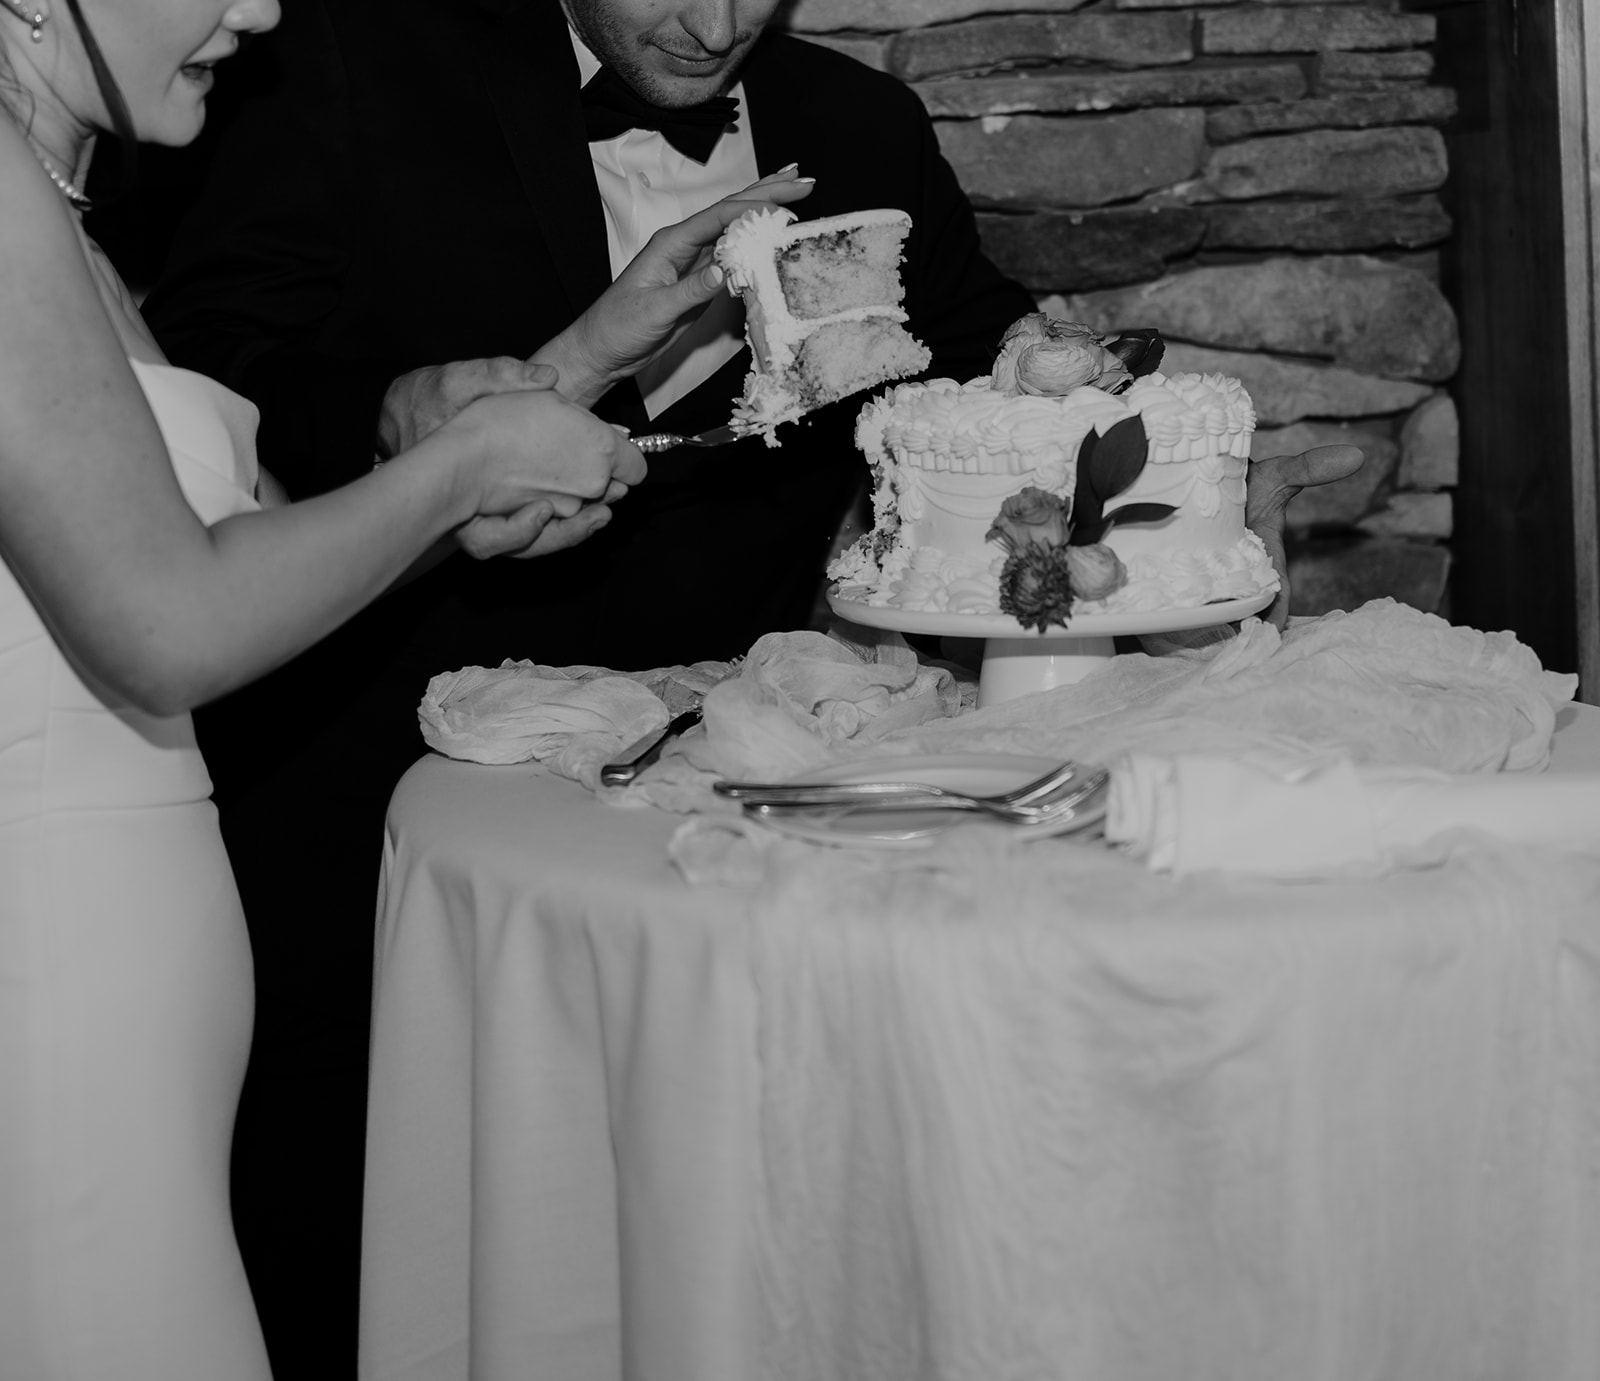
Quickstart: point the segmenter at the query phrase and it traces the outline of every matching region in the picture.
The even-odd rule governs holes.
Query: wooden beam
[[[1510,629],[1553,671],[1578,671],[1568,293],[1557,82],[1555,0],[1481,0],[1438,9],[1442,80],[1459,88],[1463,117],[1449,134],[1451,176],[1445,190],[1458,232],[1442,250],[1447,295],[1457,308],[1462,334],[1462,366],[1452,386],[1461,420],[1461,466],[1453,544],[1452,619],[1486,631]]]
[[[1588,703],[1600,703],[1600,412],[1600,388],[1595,371],[1600,363],[1600,123],[1600,0],[1555,0],[1556,60],[1567,294],[1568,377],[1571,402],[1571,454],[1579,697]]]

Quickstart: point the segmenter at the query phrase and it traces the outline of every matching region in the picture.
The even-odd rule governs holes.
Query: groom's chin
[[[636,71],[623,74],[625,79],[644,99],[664,109],[681,109],[697,105],[728,92],[736,82],[738,70],[745,55],[742,51],[711,63],[697,63],[660,50],[650,50]]]

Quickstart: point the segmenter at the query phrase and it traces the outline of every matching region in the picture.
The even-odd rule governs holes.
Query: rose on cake
[[[1014,553],[1029,545],[1064,546],[1071,532],[1070,507],[1055,495],[1035,486],[1029,486],[1006,499],[986,535],[986,540],[1000,542]]]
[[[1078,387],[1093,386],[1114,393],[1134,377],[1122,359],[1106,345],[1106,338],[1087,327],[1053,318],[1042,312],[1021,317],[1007,329],[991,373],[991,388],[1004,395],[1063,396]]]

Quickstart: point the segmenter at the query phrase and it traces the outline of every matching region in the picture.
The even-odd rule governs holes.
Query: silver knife
[[[679,715],[661,729],[653,730],[629,746],[618,758],[602,767],[600,774],[600,784],[608,786],[625,786],[656,761],[668,740],[685,732],[701,720],[701,709],[697,707]]]

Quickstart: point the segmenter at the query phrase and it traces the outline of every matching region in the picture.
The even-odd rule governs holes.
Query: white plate
[[[875,606],[829,591],[826,601],[837,615],[859,625],[918,634],[976,638],[1034,639],[1042,641],[1078,638],[1095,638],[1192,630],[1237,621],[1265,609],[1276,595],[1276,590],[1246,598],[1178,609],[1075,615],[1063,626],[1053,625],[1042,634],[1017,622],[1012,616],[997,613],[980,615],[946,612],[905,610],[893,605]]]
[[[1101,804],[1068,819],[1041,825],[1008,825],[975,813],[936,809],[872,810],[842,814],[832,807],[764,814],[747,813],[747,817],[789,836],[822,844],[901,848],[926,848],[951,829],[979,823],[1008,831],[1015,839],[1039,839],[1083,830],[1097,823],[1104,811]],[[944,754],[923,756],[884,757],[832,765],[791,779],[803,783],[845,783],[875,781],[906,781],[933,785],[973,795],[990,795],[1015,788],[1054,769],[1061,759],[1005,754]]]

